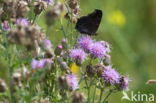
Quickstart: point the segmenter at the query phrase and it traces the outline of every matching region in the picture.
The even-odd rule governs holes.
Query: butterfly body
[[[86,16],[83,16],[79,18],[76,24],[75,29],[79,31],[80,33],[90,35],[95,35],[97,30],[98,30],[98,28],[100,24],[102,16],[102,11],[97,9],[95,11],[91,13]]]

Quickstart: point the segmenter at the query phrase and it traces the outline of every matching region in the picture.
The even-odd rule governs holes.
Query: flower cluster
[[[3,79],[0,79],[0,92],[5,93],[5,95],[3,99],[8,101],[8,103],[12,102],[15,103],[21,102],[28,103],[34,103],[38,102],[45,103],[64,103],[94,103],[100,101],[97,103],[106,103],[107,99],[111,93],[118,91],[128,90],[130,81],[128,77],[120,74],[112,65],[110,51],[111,53],[111,47],[109,43],[105,41],[98,41],[94,39],[89,35],[85,35],[77,36],[79,38],[74,38],[74,37],[71,33],[75,33],[78,31],[69,31],[70,25],[72,29],[72,25],[76,22],[79,14],[79,5],[78,0],[68,0],[65,5],[64,2],[58,2],[51,0],[7,0],[2,2],[2,13],[0,14],[1,26],[0,30],[2,34],[0,38],[0,44],[3,49],[1,53],[6,56],[4,59],[6,63],[7,62],[9,81],[8,85]],[[62,39],[59,43],[52,43],[50,38],[46,34],[50,34],[49,28],[57,21],[57,19],[61,21],[60,30],[63,34]],[[70,20],[69,24],[65,30],[62,21],[64,21],[62,17],[64,10],[68,10],[68,15]],[[46,20],[46,25],[47,27],[45,31],[40,26],[36,20],[38,21],[38,15],[44,15]],[[103,100],[103,92],[105,89],[107,86],[107,91],[109,95]],[[97,90],[101,92],[99,101],[98,99]],[[50,8],[44,13],[42,13],[48,6]],[[56,35],[53,39],[59,40]],[[92,91],[94,87],[96,89]],[[91,96],[95,96],[92,99]]]
[[[79,15],[80,9],[78,0],[68,0],[68,4],[70,9],[70,12],[69,9],[66,15],[66,18],[70,19],[73,23],[76,23]],[[72,17],[71,15],[72,13]]]
[[[76,63],[77,64],[81,64],[85,59],[87,55],[90,55],[90,59],[93,60],[97,58],[98,59],[103,61],[102,64],[93,66],[92,63],[86,66],[86,72],[89,77],[92,77],[96,75],[102,79],[105,84],[105,85],[110,86],[114,86],[119,90],[127,90],[129,85],[129,81],[128,77],[121,76],[120,73],[115,70],[112,66],[110,58],[111,57],[109,53],[110,53],[110,46],[107,42],[103,41],[100,41],[92,40],[91,37],[87,36],[80,36],[77,41],[76,48],[71,50],[69,54],[70,58],[72,58]],[[89,59],[89,56],[88,57]]]
[[[3,11],[1,15],[1,19],[2,21],[6,20],[19,18],[24,17],[26,17],[30,9],[29,10],[28,3],[27,2],[23,0],[19,0],[15,1],[16,0],[9,0],[11,1],[6,1],[3,5]]]
[[[74,59],[75,61],[79,61],[82,62],[86,56],[86,53],[90,55],[92,57],[90,58],[95,58],[104,59],[109,56],[110,48],[109,44],[108,43],[104,41],[98,42],[94,40],[93,40],[88,36],[82,36],[78,38],[77,43],[77,47],[80,49],[75,49],[71,50],[70,57]]]
[[[23,21],[19,22],[18,20],[18,25],[21,25],[19,24],[23,25],[22,27],[20,26],[14,29],[11,29],[8,34],[8,40],[12,43],[19,44],[23,45],[27,47],[33,47],[37,44],[35,43],[39,44],[43,42],[42,41],[46,38],[45,37],[44,31],[43,33],[39,26],[31,25],[27,26],[23,26],[27,23],[25,21],[23,24]]]

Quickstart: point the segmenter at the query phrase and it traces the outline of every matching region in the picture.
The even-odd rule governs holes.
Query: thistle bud
[[[34,5],[35,5],[34,11],[35,15],[39,15],[41,12],[47,8],[47,3],[46,2],[42,0],[37,0],[39,1],[36,1]]]
[[[78,0],[69,0],[68,3],[69,6],[71,10],[72,16],[66,15],[66,17],[70,18],[71,22],[76,23],[79,15],[80,9],[78,2]]]
[[[28,6],[28,3],[26,1],[20,0],[20,2],[19,0],[17,4],[16,17],[20,18],[18,17],[25,17],[29,11],[30,10]]]
[[[4,3],[3,6],[3,14],[2,12],[1,17],[2,21],[7,20],[9,20],[12,16],[14,18],[16,15],[16,7],[17,3],[14,1],[8,1]]]
[[[70,73],[69,69],[70,71],[70,69],[66,62],[63,62],[62,58],[60,57],[58,57],[57,60],[58,64],[60,65],[61,69],[65,70],[67,73]]]
[[[76,0],[69,0],[68,3],[69,7],[72,9],[76,8],[76,7],[78,3],[78,1]]]
[[[58,78],[60,89],[67,89],[68,88],[67,81],[65,76],[62,76]]]
[[[30,75],[30,70],[29,72],[26,66],[23,66],[21,72],[23,78],[27,80],[29,79]]]
[[[67,49],[68,48],[68,44],[66,43],[68,43],[66,39],[63,39],[61,43],[62,43],[62,45],[63,49]]]
[[[0,92],[5,92],[6,90],[6,84],[4,80],[0,79]]]
[[[86,68],[86,72],[89,77],[93,77],[96,73],[96,72],[95,68],[91,65],[87,65]]]
[[[105,55],[105,57],[103,61],[103,63],[106,67],[107,66],[111,64],[111,56],[109,55]]]
[[[13,74],[13,84],[19,87],[22,87],[21,77],[22,79],[22,77],[20,73],[17,72]]]
[[[101,77],[104,69],[104,65],[98,64],[93,67],[96,69],[97,76]]]
[[[56,54],[54,55],[61,55],[63,47],[61,46],[63,45],[58,45],[55,49],[54,53]]]
[[[50,98],[43,98],[45,99],[41,99],[40,102],[41,103],[51,103],[49,99]]]
[[[46,16],[46,21],[47,25],[51,26],[55,21],[61,14],[61,13],[64,9],[63,3],[62,5],[59,1],[58,3],[57,3],[52,7],[54,8],[52,8],[47,12],[45,16]]]
[[[28,4],[29,6],[32,2],[32,0],[23,0],[26,1]]]
[[[10,26],[8,22],[9,21],[4,20],[6,21],[3,21],[1,25],[3,30],[5,31],[9,31],[10,30]]]
[[[84,103],[85,102],[85,98],[83,94],[81,93],[75,92],[72,97],[72,103]]]

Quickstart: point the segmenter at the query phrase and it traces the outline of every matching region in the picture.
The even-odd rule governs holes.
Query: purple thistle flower
[[[48,3],[46,4],[53,4],[53,0],[42,0]]]
[[[70,74],[66,75],[66,77],[67,83],[70,89],[70,90],[74,90],[78,89],[78,81],[76,76],[72,74]]]
[[[58,45],[57,48],[62,49],[63,49],[62,45]]]
[[[106,54],[106,48],[99,42],[95,42],[91,47],[90,52],[92,57],[95,58],[100,58],[100,59],[104,57]]]
[[[27,19],[23,18],[19,18],[16,20],[16,24],[20,26],[24,26],[24,27],[29,25],[29,21]]]
[[[110,53],[111,50],[109,49],[111,48],[108,42],[104,41],[100,41],[100,42],[105,48],[107,53]]]
[[[44,68],[45,64],[45,60],[39,60],[33,59],[31,63],[31,68],[34,69],[39,69]]]
[[[45,49],[49,49],[52,48],[52,45],[50,40],[46,39],[43,41],[43,46]]]
[[[46,64],[50,64],[54,62],[49,58],[44,60],[46,61]]]
[[[87,52],[89,52],[89,50],[90,50],[93,43],[93,40],[88,36],[82,36],[80,37],[79,37],[77,42],[80,47]]]
[[[65,43],[68,41],[66,39],[61,39],[63,40],[60,42]]]
[[[102,74],[102,78],[104,79],[105,83],[109,85],[113,85],[119,83],[120,79],[120,75],[116,70],[111,67],[113,66],[106,66]]]
[[[129,81],[130,81],[128,77],[122,77],[121,76],[120,81],[118,85],[121,91],[122,90],[128,90],[129,85]]]
[[[84,61],[86,57],[86,53],[81,49],[72,49],[70,52],[69,56],[76,61],[81,62],[83,62]]]
[[[5,31],[9,31],[10,29],[10,27],[8,21],[4,21],[4,23],[3,21],[1,25],[3,30]]]
[[[45,67],[47,63],[48,64],[51,64],[52,62],[52,60],[50,59],[43,59],[39,60],[33,59],[31,63],[31,68],[34,69],[41,69]]]

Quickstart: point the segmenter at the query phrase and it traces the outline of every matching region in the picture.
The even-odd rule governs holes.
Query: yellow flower
[[[109,16],[108,14],[108,18],[107,18],[110,23],[116,25],[120,27],[124,26],[125,22],[126,24],[126,19],[124,14],[119,10],[116,10],[111,13],[110,14]]]
[[[72,72],[72,73],[77,74],[79,72],[80,68],[79,66],[74,63],[73,62],[70,66],[70,68]]]

